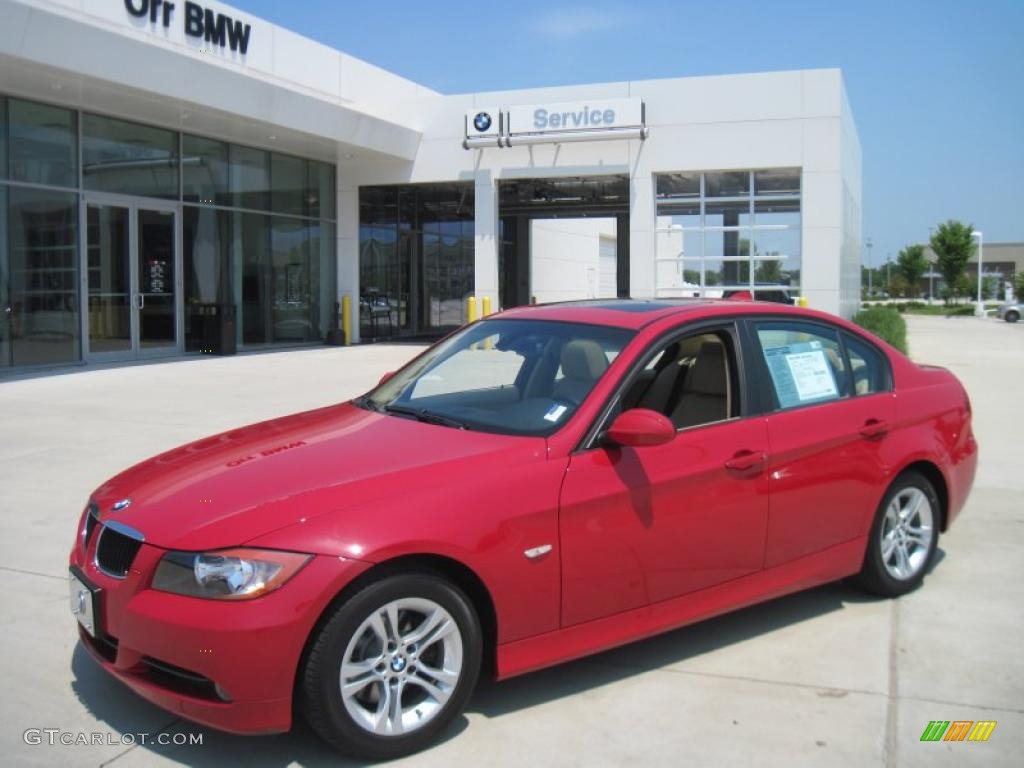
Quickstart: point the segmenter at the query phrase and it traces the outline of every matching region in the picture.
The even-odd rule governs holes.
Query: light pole
[[[868,252],[867,266],[868,268],[868,294],[869,298],[873,296],[873,287],[871,261],[871,251],[873,247],[873,243],[870,237],[866,241],[865,246]]]
[[[986,317],[982,295],[983,279],[983,233],[976,230],[971,233],[972,237],[977,237],[979,246],[977,266],[977,301],[975,311],[975,317]]]

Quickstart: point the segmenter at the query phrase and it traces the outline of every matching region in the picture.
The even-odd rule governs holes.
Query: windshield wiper
[[[363,395],[356,398],[351,401],[352,404],[359,408],[376,412],[380,412],[380,406],[367,395]]]
[[[432,412],[425,409],[401,405],[388,404],[381,407],[384,412],[413,417],[422,422],[460,429],[468,429],[466,424],[456,419]]]

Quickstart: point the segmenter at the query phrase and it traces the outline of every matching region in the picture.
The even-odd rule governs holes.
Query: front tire
[[[868,592],[883,596],[897,596],[910,592],[919,586],[936,553],[940,521],[941,507],[934,486],[927,478],[916,472],[906,472],[894,481],[880,503],[870,534],[862,570],[856,578],[857,583]]]
[[[430,572],[411,572],[385,577],[359,590],[336,609],[315,635],[300,677],[299,706],[312,729],[333,747],[352,755],[377,760],[397,758],[424,749],[461,712],[476,683],[480,665],[482,640],[479,620],[469,600],[456,585]]]
[[[1016,323],[1020,318],[1020,313],[1014,310],[1009,310],[1005,316],[1005,320],[1009,323]]]

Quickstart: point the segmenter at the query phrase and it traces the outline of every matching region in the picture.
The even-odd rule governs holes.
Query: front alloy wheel
[[[409,733],[425,726],[443,709],[457,685],[463,668],[463,639],[454,618],[438,603],[423,598],[405,598],[390,602],[372,613],[355,632],[346,649],[340,669],[340,690],[346,709],[356,723],[371,733],[386,735]]]
[[[373,759],[391,759],[415,752],[427,746],[460,712],[475,686],[481,659],[481,632],[477,615],[465,594],[454,584],[431,572],[408,572],[384,577],[367,585],[344,600],[328,616],[309,644],[300,679],[299,703],[307,721],[320,736],[341,751]]]
[[[884,596],[896,596],[904,594],[919,586],[936,553],[941,510],[939,499],[931,481],[917,472],[911,471],[903,474],[893,482],[879,505],[871,531],[862,569],[855,580],[867,591]]]

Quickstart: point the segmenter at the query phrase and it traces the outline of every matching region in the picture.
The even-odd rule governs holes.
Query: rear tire
[[[937,494],[931,482],[921,474],[911,471],[900,475],[892,484],[880,503],[870,532],[863,567],[854,580],[865,591],[882,596],[893,597],[908,593],[920,585],[936,554],[942,510]]]
[[[376,760],[394,759],[424,749],[461,712],[476,683],[480,665],[482,644],[480,624],[469,600],[457,586],[430,572],[408,572],[382,578],[361,589],[337,608],[315,635],[299,679],[299,708],[312,729],[331,746],[350,755]]]
[[[1005,320],[1010,323],[1016,323],[1020,318],[1020,313],[1016,311],[1012,310],[1007,312],[1005,316]]]

